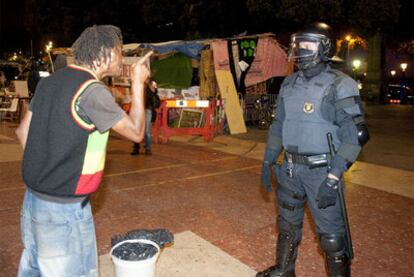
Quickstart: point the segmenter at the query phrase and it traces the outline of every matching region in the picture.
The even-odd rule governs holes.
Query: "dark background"
[[[86,0],[0,0],[0,52],[3,56],[6,52],[22,50],[22,54],[30,54],[32,48],[35,55],[42,50],[48,41],[53,41],[55,47],[69,47],[79,35],[85,27],[95,24],[111,24],[119,26],[123,32],[125,43],[136,42],[152,42],[182,39],[190,39],[234,36],[241,33],[251,34],[269,32],[277,34],[281,43],[287,45],[289,34],[302,25],[313,21],[322,20],[333,26],[338,37],[350,32],[366,37],[375,32],[383,34],[387,46],[397,48],[404,42],[414,41],[414,1],[406,0],[344,0],[340,1],[324,0],[319,1],[311,0],[229,0],[225,1],[211,0],[180,0],[176,1],[162,0],[102,0],[98,1]]]

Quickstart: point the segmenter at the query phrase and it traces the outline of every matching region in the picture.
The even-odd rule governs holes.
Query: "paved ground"
[[[181,238],[181,234],[190,232],[203,241],[198,245],[210,244],[215,249],[211,255],[219,257],[230,256],[253,272],[265,268],[275,261],[276,222],[274,195],[263,193],[259,186],[261,159],[264,143],[260,141],[232,136],[222,136],[207,144],[196,138],[177,138],[164,145],[154,145],[154,156],[130,156],[131,143],[111,135],[104,181],[99,191],[92,197],[97,233],[99,253],[104,257],[109,252],[111,235],[121,234],[133,229],[150,228],[166,228]],[[378,163],[369,162],[359,161],[346,176],[347,181],[346,194],[356,257],[353,263],[353,276],[414,276],[414,271],[412,235],[414,231],[414,195],[413,190],[414,172]],[[24,188],[20,175],[20,164],[21,154],[14,136],[14,124],[0,122],[0,190],[2,197],[0,204],[0,276],[15,276],[21,249],[19,225],[19,214]],[[307,211],[304,227],[304,234],[300,249],[297,265],[298,276],[325,276],[322,257],[317,243],[313,225]],[[180,276],[226,276],[213,273],[214,266],[199,253],[185,263],[193,268],[197,267],[202,274]],[[379,134],[378,140],[388,140],[387,136],[381,137],[381,127],[373,123]],[[413,165],[411,153],[406,159]],[[404,136],[412,137],[408,130]],[[236,262],[227,267],[238,266]],[[407,145],[412,148],[412,140]]]
[[[358,159],[358,160],[384,166],[407,170],[414,171],[414,106],[410,105],[368,105],[366,108],[366,120],[371,136],[369,143],[364,148]],[[267,136],[267,130],[260,130],[251,128],[248,133],[233,136],[240,139],[261,142],[266,142]]]

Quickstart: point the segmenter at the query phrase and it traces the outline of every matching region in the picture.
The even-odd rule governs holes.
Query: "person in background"
[[[67,66],[67,63],[66,56],[62,54],[58,54],[55,59],[54,62],[54,70],[56,71]]]
[[[146,82],[145,97],[145,111],[146,115],[145,132],[144,141],[145,139],[145,155],[152,155],[152,146],[151,129],[151,125],[154,119],[155,121],[156,113],[153,117],[154,110],[160,106],[160,100],[158,94],[157,84],[154,80],[150,79]],[[140,147],[140,143],[133,143],[133,149],[130,155],[139,155]]]
[[[40,62],[38,61],[33,61],[32,63],[31,70],[30,70],[27,82],[28,82],[29,95],[32,97],[33,97],[37,85],[41,78],[40,75],[39,70],[40,72]]]
[[[146,65],[151,52],[133,66],[131,106],[129,116],[116,103],[108,88],[101,80],[106,76],[121,74],[122,56],[122,35],[119,28],[109,25],[95,25],[85,29],[72,46],[75,63],[59,70],[50,76],[40,80],[28,111],[16,131],[17,137],[24,150],[22,169],[23,178],[26,188],[21,215],[21,229],[24,249],[21,256],[18,277],[37,276],[71,276],[98,276],[98,260],[95,230],[89,196],[98,189],[103,175],[108,137],[110,128],[134,142],[140,142],[144,136],[145,120],[144,97],[144,84],[149,76],[149,70]]]
[[[7,87],[7,79],[5,73],[2,71],[0,71],[0,89],[3,89]]]

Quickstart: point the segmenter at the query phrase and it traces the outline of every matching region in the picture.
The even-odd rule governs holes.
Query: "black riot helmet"
[[[291,42],[289,52],[289,60],[295,62],[300,69],[306,69],[314,66],[320,63],[326,63],[332,61],[339,61],[337,57],[334,56],[335,50],[335,43],[332,39],[332,32],[330,26],[324,23],[315,23],[308,26],[291,36]]]

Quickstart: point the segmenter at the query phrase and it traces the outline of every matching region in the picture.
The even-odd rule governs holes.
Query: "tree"
[[[340,0],[281,0],[279,7],[278,17],[285,20],[291,20],[297,25],[307,24],[312,22],[319,21],[327,22],[333,25],[341,20],[342,16],[342,1]]]
[[[272,30],[277,23],[277,9],[275,5],[275,1],[269,0],[247,0],[246,3],[247,9],[252,23],[251,26],[254,32],[259,32],[268,31]]]
[[[398,21],[399,10],[400,6],[398,0],[355,0],[352,7],[352,11],[350,15],[350,23],[357,26],[367,34],[368,38],[368,67],[367,74],[364,86],[365,95],[371,100],[380,100],[379,97],[381,94],[383,76],[385,72],[382,70],[383,52],[384,45],[383,38],[391,31]]]
[[[402,53],[414,56],[414,39],[412,40],[407,42],[403,42],[399,44],[398,50],[401,54]]]
[[[167,40],[177,36],[177,32],[179,32],[177,19],[183,6],[183,1],[175,1],[175,2],[167,0],[143,0],[139,5],[144,22],[146,26],[150,32],[149,36],[156,40]]]
[[[349,17],[349,23],[350,23],[359,27],[366,32],[366,34],[372,35],[378,32],[385,33],[392,31],[394,26],[398,22],[400,5],[399,4],[399,0],[354,0]]]
[[[249,21],[249,17],[244,0],[230,0],[226,1],[214,0],[186,0],[183,11],[180,17],[180,21],[183,31],[188,39],[212,37],[224,37],[233,36],[245,31]]]
[[[381,53],[382,41],[382,36],[393,29],[398,20],[399,6],[399,0],[279,0],[277,6],[277,17],[282,26],[290,26],[296,29],[301,25],[317,21],[322,21],[327,23],[333,27],[337,34],[346,29],[351,28],[363,34],[368,36],[368,51],[369,57],[368,64],[369,68],[367,77],[368,83],[367,87],[370,93],[379,91],[379,85],[382,51]],[[270,0],[260,0],[269,3],[275,3]]]

